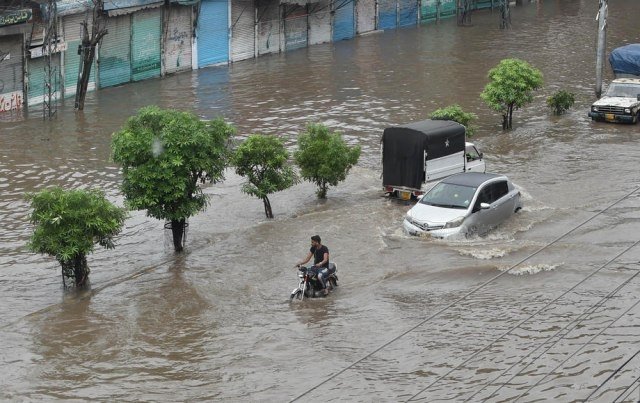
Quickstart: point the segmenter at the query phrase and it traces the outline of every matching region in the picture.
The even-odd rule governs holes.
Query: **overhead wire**
[[[517,397],[513,402],[517,401],[538,385],[561,366],[574,356],[585,347],[590,343],[597,337],[601,335],[604,331],[608,329],[615,323],[620,319],[626,315],[627,313],[640,304],[640,298],[636,302],[627,309],[613,321],[603,328],[586,342],[584,343],[576,350],[565,359],[556,366],[550,371],[548,372],[540,379]]]
[[[430,384],[408,399],[407,401],[410,401],[424,392],[459,368],[466,364],[478,355],[492,346],[503,338],[540,313],[585,282],[621,256],[640,243],[640,239],[630,246],[593,272],[557,297],[511,328],[496,339],[482,348],[478,350],[458,365],[439,377]],[[632,278],[634,278],[640,274],[640,272],[636,272]]]
[[[613,400],[613,403],[615,403],[619,401],[622,401],[631,395],[636,389],[640,388],[640,377],[634,380],[628,387]],[[634,387],[633,386],[637,383],[638,383],[638,385]],[[638,401],[640,401],[640,397],[639,395]]]
[[[399,335],[393,338],[344,368],[326,378],[322,381],[291,400],[290,402],[296,401],[338,376],[400,339],[459,303],[494,281],[508,273],[516,267],[553,245],[571,233],[580,228],[594,219],[638,191],[640,186],[581,223],[575,227],[567,231],[539,249],[519,261],[507,269],[476,287],[459,298],[450,303]]]
[[[465,400],[466,401],[470,400],[512,369],[517,365],[521,363],[532,354],[539,349],[547,344],[547,342],[555,337],[572,325],[574,325],[566,334],[560,337],[550,345],[540,354],[533,359],[526,365],[494,391],[486,398],[488,399],[492,397],[518,375],[522,373],[526,368],[538,359],[561,340],[570,332],[578,326],[583,320],[594,312],[608,300],[623,288],[631,281],[640,274],[638,270],[634,275],[627,279],[610,292],[604,297],[586,310],[586,311],[549,337],[537,347],[512,365],[490,381],[486,383],[483,387]]]
[[[585,401],[587,401],[604,385],[616,375],[623,368],[639,354],[640,354],[640,350],[639,350],[634,354],[626,361],[619,367],[615,370],[613,372],[609,377],[605,380],[593,391],[585,399]]]

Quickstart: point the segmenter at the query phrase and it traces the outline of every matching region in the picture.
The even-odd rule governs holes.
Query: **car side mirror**
[[[481,209],[488,209],[490,208],[490,204],[486,203],[481,203],[480,206]]]
[[[479,156],[481,160],[483,157],[483,152],[479,152]]]

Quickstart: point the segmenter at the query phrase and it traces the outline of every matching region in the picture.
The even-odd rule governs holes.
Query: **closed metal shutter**
[[[231,14],[232,30],[231,44],[232,54],[232,61],[244,60],[255,56],[255,8],[253,0],[237,0],[232,2],[232,10]]]
[[[475,3],[476,9],[492,8],[494,0],[477,0]]]
[[[308,22],[306,10],[306,7],[295,4],[285,4],[285,11],[284,29],[285,39],[285,48],[287,51],[295,49],[307,47],[308,45]]]
[[[330,0],[323,0],[309,5],[309,16],[308,20],[309,24],[309,30],[308,39],[309,45],[331,42],[331,19]]]
[[[75,95],[77,87],[79,69],[81,57],[78,53],[78,49],[81,44],[82,30],[81,22],[85,20],[85,14],[77,14],[67,16],[63,18],[63,31],[64,39],[67,44],[67,49],[63,54],[64,84],[64,92],[65,96],[70,96]],[[95,60],[90,73],[88,91],[95,90],[95,79],[96,75],[95,68]],[[91,19],[89,16],[88,20],[89,26],[87,27],[91,33]]]
[[[227,0],[203,0],[200,7],[197,38],[198,60],[198,67],[203,67],[208,65],[224,63],[228,62],[229,56],[229,4]]]
[[[378,7],[378,16],[379,26],[378,28],[383,30],[388,29],[395,29],[397,26],[397,0],[379,0]]]
[[[456,15],[456,0],[440,0],[440,18],[445,18],[452,17]]]
[[[133,14],[132,39],[131,50],[132,48],[132,77],[133,81],[138,81],[155,77],[159,77],[161,72],[161,16],[160,9],[141,10]]]
[[[357,25],[357,33],[363,33],[370,32],[376,29],[376,0],[357,0],[356,3]]]
[[[352,39],[355,33],[355,17],[354,4],[353,0],[334,0],[334,16],[333,39],[334,42],[346,39]]]
[[[128,15],[107,18],[106,26],[108,30],[108,34],[103,37],[100,45],[98,67],[98,83],[100,88],[110,87],[131,81],[131,16]]]
[[[399,26],[409,26],[417,24],[418,12],[418,4],[416,0],[399,0]]]
[[[165,9],[167,24],[165,28],[164,43],[164,61],[163,65],[165,73],[173,73],[179,71],[192,69],[192,19],[193,11],[192,6],[180,6],[172,3]]]
[[[5,112],[22,108],[23,98],[23,48],[22,35],[14,35],[2,37],[2,47],[0,50],[0,112]]]
[[[258,39],[258,54],[260,55],[270,53],[279,52],[281,49],[281,32],[280,25],[279,2],[275,1],[271,1],[258,6]]]
[[[46,58],[44,56],[28,60],[27,66],[28,70],[28,79],[27,102],[29,106],[43,103],[45,99],[45,95],[48,95],[48,90],[45,86],[45,70]],[[51,71],[52,75],[51,79],[52,85],[52,93],[56,94],[55,98],[57,99],[59,95],[58,91],[61,89],[60,76],[60,53],[55,53],[51,59]]]
[[[421,0],[421,11],[420,15],[422,21],[429,21],[437,19],[438,4],[439,0]]]

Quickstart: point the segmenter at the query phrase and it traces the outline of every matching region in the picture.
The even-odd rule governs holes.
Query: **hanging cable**
[[[585,400],[586,401],[587,401],[604,385],[611,379],[634,358],[639,354],[640,354],[640,350],[639,350],[634,354],[625,362],[619,367],[604,381],[593,391],[589,394]]]
[[[573,324],[574,326],[566,332],[564,336],[561,336],[538,355],[534,358],[525,366],[503,383],[485,399],[493,397],[497,393],[505,386],[511,382],[515,377],[523,372],[530,365],[537,360],[554,346],[581,323],[587,317],[594,312],[613,296],[617,293],[640,274],[640,270],[632,276],[619,285],[599,301],[584,312],[577,318],[570,322],[564,327],[549,337],[541,344],[507,369],[487,383],[465,401],[468,401],[502,376],[507,373],[517,365],[521,363],[533,353],[546,344],[550,340],[554,338]]]
[[[639,304],[640,304],[640,298],[633,305],[626,310],[614,320],[602,329],[595,335],[589,339],[586,343],[584,343],[575,351],[571,354],[564,360],[545,375],[533,385],[517,397],[513,402],[517,401],[538,385],[551,374],[570,359],[574,356],[597,337],[601,335],[604,331],[611,327],[611,326]]]
[[[580,228],[594,219],[619,203],[623,201],[638,191],[640,186],[616,201],[575,227],[564,233],[546,245],[540,248],[531,254],[517,262],[508,269],[493,277],[447,305],[409,329],[385,343],[356,361],[339,371],[331,375],[327,378],[291,400],[293,402],[298,400],[314,390],[338,376],[403,337],[459,303],[494,281],[508,273],[516,267],[553,245],[574,231]]]
[[[640,378],[636,378],[627,388],[613,400],[613,403],[615,403],[619,401],[618,399],[622,399],[620,401],[623,401],[628,397],[637,389],[640,387]],[[637,382],[638,386],[633,387]],[[640,398],[637,400],[640,401]]]
[[[537,315],[569,293],[614,261],[640,243],[640,239],[632,245],[621,252],[602,266],[593,272],[550,302],[514,326],[487,345],[474,353],[465,360],[438,378],[426,387],[407,400],[410,401],[427,390],[450,374],[470,361],[483,351],[485,351],[506,336]],[[640,272],[637,272],[632,278],[636,277]]]

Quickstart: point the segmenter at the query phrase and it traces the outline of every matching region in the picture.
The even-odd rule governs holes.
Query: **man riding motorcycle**
[[[311,237],[311,247],[308,254],[301,262],[297,263],[295,267],[298,268],[302,265],[310,261],[311,257],[314,257],[314,265],[309,269],[314,271],[323,288],[323,294],[327,296],[328,292],[326,281],[329,274],[329,249],[321,243],[321,239],[319,235],[315,235]]]

